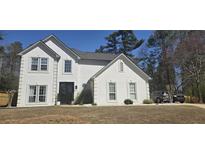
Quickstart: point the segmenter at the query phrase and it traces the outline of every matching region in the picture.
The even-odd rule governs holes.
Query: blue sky
[[[100,45],[104,45],[106,42],[104,38],[114,31],[115,30],[47,30],[12,30],[6,30],[4,31],[0,31],[5,36],[5,40],[1,41],[1,44],[6,45],[10,43],[15,41],[19,41],[23,44],[23,48],[25,48],[29,45],[39,40],[41,40],[48,36],[48,35],[53,34],[55,35],[62,40],[65,44],[69,46],[69,47],[76,48],[83,51],[95,51],[95,49],[99,48]],[[145,40],[149,37],[152,32],[153,31],[145,30],[137,30],[135,31],[134,31],[138,39],[145,39]],[[133,51],[133,54],[136,54],[136,51]]]

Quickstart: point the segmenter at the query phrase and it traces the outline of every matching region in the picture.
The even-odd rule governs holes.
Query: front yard
[[[0,123],[24,123],[28,124],[33,123],[75,123],[73,124],[81,123],[110,124],[161,124],[196,123],[205,123],[205,109],[188,105],[149,105],[145,106],[123,106],[101,107],[96,106],[90,107],[69,107],[61,106],[45,107],[23,108],[16,108],[12,109],[0,108]]]

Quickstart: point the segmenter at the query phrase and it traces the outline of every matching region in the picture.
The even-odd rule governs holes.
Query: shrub
[[[83,101],[80,101],[79,105],[84,105]]]
[[[143,99],[143,104],[153,104],[154,103],[153,100],[145,99],[144,101]]]
[[[129,99],[125,99],[124,102],[124,104],[128,105],[133,104],[133,101]]]

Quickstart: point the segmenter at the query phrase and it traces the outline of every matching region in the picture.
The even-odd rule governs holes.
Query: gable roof
[[[51,35],[47,37],[42,41],[45,43],[49,41],[50,40],[53,42],[59,47],[66,53],[69,55],[71,53],[74,57],[79,58],[80,58],[78,54],[71,48],[66,45],[59,39],[55,36],[53,35]]]
[[[141,69],[135,64],[134,64],[132,60],[130,60],[127,56],[126,57],[123,53],[119,55],[107,65],[104,67],[91,77],[91,79],[94,79],[100,75],[106,70],[119,59],[122,59],[133,71],[144,79],[149,80],[152,78],[150,77]]]
[[[87,60],[101,60],[110,61],[116,58],[118,55],[109,53],[103,53],[89,52],[83,52],[76,49],[72,49],[80,56],[80,59]]]
[[[78,59],[85,60],[96,60],[111,61],[117,57],[118,55],[108,53],[104,53],[88,52],[84,52],[77,49],[71,48],[66,45],[59,39],[55,36],[54,35],[50,35],[41,41],[39,41],[35,43],[28,47],[20,53],[18,54],[21,55],[28,53],[31,50],[38,46],[40,46],[46,50],[51,56],[55,57],[55,55],[58,55],[60,57],[58,54],[47,45],[46,46],[46,42],[50,40],[63,50],[63,51],[69,55],[70,54],[76,58]]]
[[[31,45],[18,54],[19,55],[21,56],[27,53],[33,49],[37,47],[41,48],[42,50],[55,59],[60,59],[60,56],[54,51],[44,43],[41,41],[39,41]]]
[[[101,60],[110,61],[114,59],[117,55],[112,54],[108,53],[102,53],[88,52],[84,52],[77,49],[71,48],[69,47],[65,44],[59,39],[54,35],[51,35],[49,36],[42,41],[45,42],[45,43],[50,40],[52,41],[64,51],[68,54],[71,53],[77,57],[78,58],[84,60]]]

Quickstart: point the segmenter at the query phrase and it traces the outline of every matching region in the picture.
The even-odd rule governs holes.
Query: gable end
[[[20,56],[22,56],[34,49],[34,48],[39,47],[40,48],[50,56],[55,59],[59,60],[60,58],[60,56],[54,51],[41,41],[39,41],[34,44],[30,46],[18,54]]]
[[[143,71],[135,64],[127,57],[123,54],[121,54],[117,57],[107,65],[104,67],[99,71],[92,77],[90,78],[92,79],[96,78],[100,75],[106,70],[119,59],[123,60],[127,66],[131,69],[137,74],[141,77],[146,80],[150,80],[151,78]]]
[[[70,48],[66,45],[59,39],[55,36],[53,35],[51,35],[49,36],[42,41],[45,43],[49,41],[51,41],[60,48],[66,53],[69,55],[71,54],[71,56],[75,58],[80,59],[80,56],[71,48]]]

